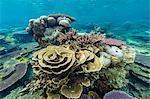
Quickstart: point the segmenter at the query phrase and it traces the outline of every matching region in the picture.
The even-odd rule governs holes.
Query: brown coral
[[[59,35],[57,39],[57,41],[61,44],[67,44],[74,43],[82,45],[89,44],[94,44],[102,41],[105,37],[104,35],[100,34],[90,34],[82,35],[78,35],[76,30],[72,30],[72,32],[67,32]]]
[[[28,33],[32,34],[34,38],[40,45],[45,47],[46,46],[49,44],[54,43],[56,44],[56,42],[54,42],[56,38],[59,33],[65,33],[65,31],[68,31],[71,26],[71,24],[74,20],[75,22],[75,18],[72,17],[67,15],[61,14],[52,14],[48,16],[41,16],[40,18],[34,19],[29,20],[29,24],[27,28],[26,29]]]
[[[78,98],[80,97],[83,90],[83,87],[81,86],[90,87],[91,85],[91,81],[90,77],[84,75],[84,74],[96,72],[100,71],[103,65],[99,59],[92,51],[84,49],[80,49],[80,48],[76,51],[71,48],[70,47],[70,46],[49,46],[47,47],[42,49],[34,53],[32,59],[32,64],[33,70],[36,75],[35,79],[29,83],[25,89],[24,88],[23,92],[29,92],[27,91],[34,92],[44,88],[48,92],[47,94],[48,98],[51,93],[63,95],[68,98]],[[73,83],[75,84],[71,87],[68,87]]]
[[[100,42],[106,37],[104,35],[100,34],[88,34],[86,35],[81,35],[77,37],[76,41],[80,44],[94,44],[98,42]]]
[[[60,91],[62,95],[63,95],[68,98],[79,98],[81,95],[83,90],[83,86],[80,84],[72,84],[74,85],[71,85],[67,86],[69,85],[64,85],[62,86]]]
[[[35,64],[34,62],[33,67],[35,72],[41,72],[39,71],[44,72],[50,74],[60,74],[67,71],[68,70],[74,65],[75,59],[75,53],[72,51],[66,48],[55,46],[48,46],[48,47],[43,49],[39,51],[34,54],[33,55],[33,60],[35,60]]]
[[[75,18],[68,15],[60,14],[50,14],[47,16],[52,17],[54,17],[56,19],[59,17],[64,17],[68,18],[72,21],[73,21],[77,20]]]

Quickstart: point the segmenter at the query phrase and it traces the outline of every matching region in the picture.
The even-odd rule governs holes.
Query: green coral
[[[127,72],[124,68],[118,67],[113,67],[115,68],[110,68],[103,70],[100,74],[101,77],[102,75],[106,77],[108,83],[107,84],[113,88],[117,89],[120,88],[121,88],[127,85],[128,81],[126,78]]]

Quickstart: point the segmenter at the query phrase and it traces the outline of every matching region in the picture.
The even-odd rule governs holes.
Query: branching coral
[[[94,44],[102,41],[105,37],[104,35],[100,34],[91,34],[81,35],[77,35],[77,31],[73,30],[72,32],[68,32],[64,34],[60,34],[58,38],[57,39],[59,43],[60,41],[60,44],[72,43],[73,42],[77,44],[83,45],[86,44]]]

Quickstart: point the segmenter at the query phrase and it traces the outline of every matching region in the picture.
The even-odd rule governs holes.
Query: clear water
[[[134,47],[135,48],[137,53],[143,55],[150,56],[150,0],[0,0],[0,35],[5,35],[6,38],[7,36],[11,37],[6,40],[11,43],[7,45],[0,40],[0,48],[2,46],[1,45],[7,47],[5,48],[10,48],[16,44],[10,42],[14,42],[10,35],[12,34],[19,33],[24,33],[26,28],[28,24],[29,19],[35,19],[41,16],[42,15],[46,15],[56,13],[61,13],[69,15],[74,17],[78,20],[77,21],[73,23],[74,28],[78,29],[80,33],[81,32],[89,32],[93,30],[95,26],[99,26],[106,30],[106,35],[109,37],[120,39],[124,41],[129,45]],[[13,99],[15,98],[11,98],[15,94],[19,94],[17,93],[21,90],[19,89],[14,89],[16,90],[9,94],[10,90],[6,95],[5,92],[1,93],[0,94],[0,99],[2,98],[7,99]],[[23,82],[19,82],[19,85],[17,82],[16,86],[18,86]],[[24,44],[24,42],[19,43],[17,44]],[[9,95],[8,97],[4,98],[4,96],[6,96]],[[0,52],[0,58],[2,54]],[[20,99],[22,98],[17,98]]]
[[[111,22],[115,23],[122,22],[131,21],[144,20],[149,21],[150,16],[149,15],[149,0],[0,0],[0,26],[7,25],[27,25],[29,19],[34,18],[36,18],[42,15],[46,15],[50,13],[63,13],[71,15],[77,18],[77,21],[80,25],[80,23],[85,24],[97,24],[105,22]]]

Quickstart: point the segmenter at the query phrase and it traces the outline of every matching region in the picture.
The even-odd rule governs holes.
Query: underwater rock
[[[5,80],[0,81],[0,91],[2,91],[6,89],[15,83],[23,77],[26,73],[28,65],[25,63],[21,63],[16,65],[15,70],[9,77],[4,79]]]
[[[106,95],[102,98],[105,99],[137,99],[129,95],[123,91],[118,91],[112,90],[114,91],[111,91],[105,94]]]
[[[71,27],[71,20],[69,18],[63,17],[59,17],[57,20],[58,24],[65,27]]]
[[[5,40],[5,35],[0,34],[0,44],[1,44],[5,43],[4,38]]]
[[[125,42],[124,42],[120,40],[110,38],[106,38],[102,40],[102,44],[103,43],[107,45],[120,46],[125,45]]]

